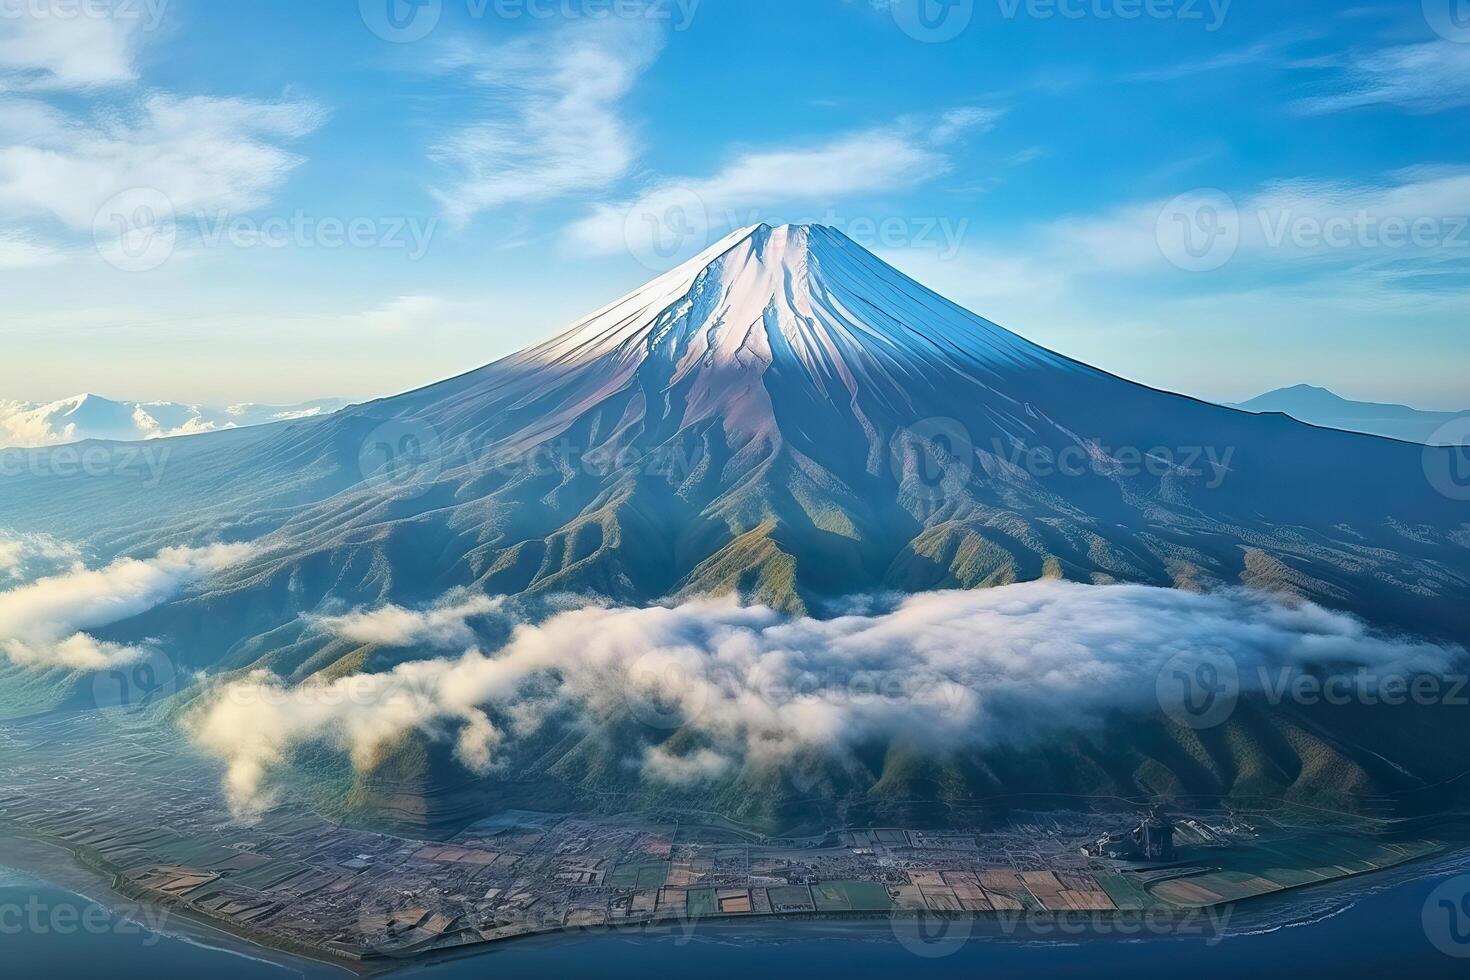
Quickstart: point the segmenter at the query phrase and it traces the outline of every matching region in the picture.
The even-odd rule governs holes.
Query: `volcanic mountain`
[[[499,594],[591,592],[625,603],[733,589],[790,610],[820,610],[823,600],[859,592],[986,586],[1047,576],[1202,588],[1241,583],[1288,590],[1387,624],[1464,639],[1470,584],[1470,504],[1446,494],[1435,472],[1453,473],[1449,452],[1308,426],[1282,416],[1254,416],[1133,384],[1032,344],[927,290],[830,228],[764,225],[743,230],[545,343],[447,382],[317,419],[175,440],[156,480],[139,466],[75,473],[34,454],[5,481],[0,527],[68,536],[101,557],[225,538],[260,541],[262,554],[197,602],[247,608],[255,634],[288,624],[326,599],[413,604],[465,585]]]
[[[1309,426],[1282,415],[1253,415],[1134,384],[1042,348],[934,294],[829,227],[763,225],[743,230],[542,344],[446,382],[316,419],[170,440],[159,468],[138,466],[135,445],[89,444],[109,465],[62,466],[44,450],[10,461],[0,494],[0,528],[66,537],[100,560],[222,540],[255,542],[254,556],[171,602],[98,633],[115,643],[166,637],[179,664],[222,672],[263,666],[292,681],[388,667],[403,655],[311,631],[308,616],[351,606],[423,606],[457,588],[508,596],[594,595],[627,605],[730,591],[787,611],[822,615],[851,594],[976,588],[1050,577],[1093,583],[1124,581],[1199,590],[1241,584],[1303,597],[1360,615],[1379,627],[1463,643],[1470,639],[1470,514],[1450,451]],[[1226,793],[1246,779],[1277,792],[1301,780],[1430,783],[1381,757],[1410,755],[1411,727],[1363,723],[1358,734],[1382,740],[1362,751],[1312,721],[1280,715],[1231,723],[1259,727],[1243,736],[1133,731],[1109,753],[1073,747],[1049,758],[934,773],[880,760],[870,778],[901,798],[924,779],[961,787],[1138,789],[1138,772],[1169,773],[1169,786]],[[597,745],[548,749],[571,783],[617,769]],[[738,804],[749,788],[726,788]]]

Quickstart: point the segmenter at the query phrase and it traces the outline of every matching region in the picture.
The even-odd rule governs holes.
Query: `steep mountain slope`
[[[1233,407],[1256,413],[1278,412],[1314,425],[1376,435],[1429,445],[1463,445],[1470,441],[1470,412],[1436,412],[1419,410],[1403,405],[1363,402],[1346,399],[1326,389],[1308,385],[1298,385],[1269,392]]]
[[[345,407],[347,402],[336,399],[326,399],[288,406],[271,406],[245,403],[224,407],[216,407],[166,402],[121,402],[89,393],[49,403],[0,401],[0,449],[11,447],[32,448],[94,440],[122,441],[177,436],[326,415]]]

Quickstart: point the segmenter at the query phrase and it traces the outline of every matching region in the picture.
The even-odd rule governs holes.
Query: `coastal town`
[[[1014,812],[1002,827],[843,827],[806,840],[777,839],[697,815],[675,813],[604,816],[508,812],[475,822],[442,840],[340,826],[299,805],[280,805],[247,824],[233,818],[212,786],[206,764],[123,731],[97,740],[73,722],[0,726],[0,831],[63,846],[121,891],[271,947],[363,966],[433,956],[489,942],[558,931],[670,925],[691,928],[743,919],[925,916],[989,918],[1019,924],[1081,918],[1187,924],[1206,908],[1404,863],[1440,850],[1433,840],[1387,838],[1370,819],[1324,822],[1289,813],[1076,811]]]

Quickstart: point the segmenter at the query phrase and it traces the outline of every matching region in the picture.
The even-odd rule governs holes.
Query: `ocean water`
[[[1200,980],[1280,977],[1379,980],[1385,976],[1470,978],[1470,933],[1433,927],[1444,881],[1460,881],[1465,868],[1445,867],[1430,877],[1294,897],[1291,905],[1263,906],[1225,922],[1201,920],[1198,933],[1182,937],[1094,935],[963,936],[970,927],[873,924],[826,923],[672,929],[653,934],[588,933],[511,943],[462,959],[405,969],[393,976],[418,980],[467,980],[471,978],[592,978],[606,980],[658,977],[758,980],[775,976],[832,975],[852,978],[967,977],[1120,977]],[[86,899],[30,879],[0,872],[0,976],[22,980],[101,974],[111,978],[209,978],[213,980],[261,980],[345,978],[345,971],[299,961],[283,965],[228,941],[182,935],[136,911],[131,918],[111,912]]]

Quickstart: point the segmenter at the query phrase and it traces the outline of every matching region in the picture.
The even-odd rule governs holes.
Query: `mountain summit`
[[[1059,358],[943,299],[900,273],[834,229],[816,225],[761,225],[739,230],[681,266],[582,321],[562,335],[525,353],[526,359],[555,362],[610,358],[638,360],[655,355],[675,361],[682,374],[698,366],[743,368],[752,363],[800,365],[814,383],[854,388],[862,379],[897,384],[913,369],[957,363],[1063,363]]]
[[[555,387],[560,407],[547,406],[554,426],[576,424],[569,414],[637,392],[637,421],[646,426],[655,412],[662,427],[680,431],[717,419],[732,441],[779,441],[789,417],[799,429],[837,408],[878,454],[887,452],[883,440],[939,393],[935,389],[973,379],[996,384],[1006,374],[1047,370],[1062,374],[1082,368],[980,318],[919,285],[833,229],[821,226],[759,225],[737,231],[688,262],[582,320],[557,337],[470,377],[475,385],[494,384],[511,372]],[[807,412],[806,423],[791,416]]]

